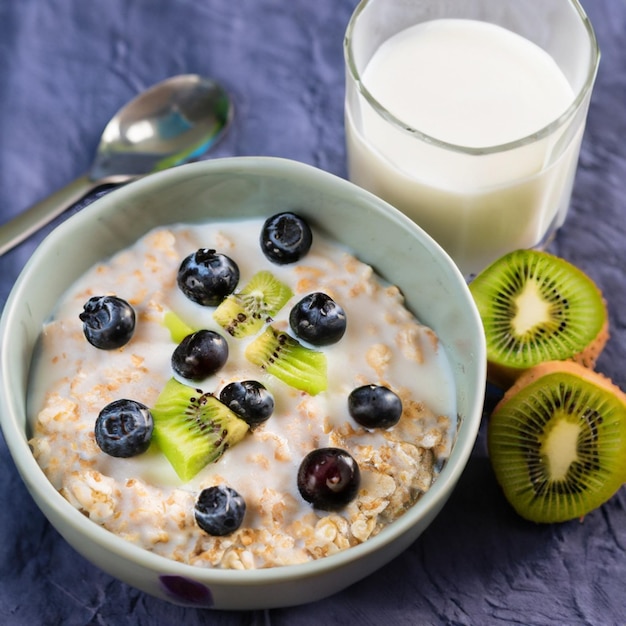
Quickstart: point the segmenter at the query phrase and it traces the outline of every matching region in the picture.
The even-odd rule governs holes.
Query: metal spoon
[[[233,114],[232,104],[226,92],[217,83],[197,75],[180,75],[168,79],[148,89],[122,108],[110,121],[103,132],[94,161],[88,173],[0,226],[0,256],[16,246],[96,188],[105,185],[119,185],[148,174],[192,160],[210,149],[222,136],[228,127]]]

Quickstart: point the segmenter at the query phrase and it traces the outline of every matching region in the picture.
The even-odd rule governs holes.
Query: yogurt
[[[30,386],[29,411],[33,432],[31,443],[34,455],[53,485],[69,502],[94,521],[131,542],[175,560],[206,567],[241,568],[270,567],[316,559],[366,540],[397,518],[429,488],[449,453],[457,430],[454,381],[446,356],[434,332],[419,323],[404,306],[401,293],[342,247],[315,231],[312,249],[298,264],[275,266],[263,256],[258,242],[262,219],[189,226],[184,224],[153,230],[128,249],[90,270],[67,291],[43,332]],[[163,318],[172,310],[191,327],[219,331],[229,342],[229,360],[219,372],[203,381],[188,385],[216,394],[233,380],[255,379],[264,384],[275,397],[274,415],[184,484],[155,444],[142,455],[126,459],[107,456],[96,445],[92,428],[100,409],[116,399],[127,398],[152,406],[166,382],[172,377],[170,358],[175,346]],[[251,339],[231,338],[212,318],[213,309],[189,301],[176,286],[176,275],[182,259],[199,248],[212,247],[236,260],[241,272],[240,287],[263,268],[291,287],[295,295],[270,323],[289,333],[288,314],[293,305],[311,291],[325,291],[346,310],[347,332],[338,343],[322,348],[328,361],[328,390],[314,396],[295,390],[247,361],[243,352]],[[296,476],[301,459],[313,448],[335,446],[349,451],[360,465],[362,480],[359,494],[345,509],[331,513],[316,510],[298,494]],[[85,340],[78,315],[90,296],[108,294],[124,298],[135,308],[138,323],[132,340],[120,350],[97,350]],[[240,529],[225,537],[210,537],[196,525],[192,509],[200,489],[222,483],[236,489],[246,500],[246,515]],[[385,431],[368,431],[354,422],[347,411],[347,396],[357,385],[386,384],[403,398],[403,416],[397,425]]]

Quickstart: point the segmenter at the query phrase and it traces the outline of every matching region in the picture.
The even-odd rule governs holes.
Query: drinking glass
[[[600,57],[600,53],[592,26],[578,0],[362,0],[351,17],[344,40],[346,73],[345,126],[349,178],[401,210],[432,236],[450,255],[468,280],[495,259],[513,249],[545,247],[565,220],[570,200],[589,103]],[[574,99],[563,113],[531,134],[497,145],[478,147],[459,145],[442,140],[398,118],[375,98],[363,76],[368,63],[381,44],[408,27],[439,18],[468,19],[496,24],[525,38],[547,52],[557,64],[572,89]],[[399,80],[411,80],[411,76],[399,76]]]

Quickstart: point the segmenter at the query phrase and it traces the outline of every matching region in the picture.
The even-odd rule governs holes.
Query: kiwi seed
[[[501,387],[507,387],[524,371],[542,362],[554,360],[573,360],[592,369],[609,336],[607,308],[602,294],[590,277],[565,260],[545,252],[534,250],[517,250],[502,257],[480,273],[469,285],[483,323],[486,338],[489,381]]]
[[[523,517],[534,522],[551,523],[580,518],[609,500],[626,480],[626,395],[606,377],[577,363],[569,361],[551,361],[533,367],[520,377],[495,407],[488,425],[488,449],[496,477],[513,508]]]

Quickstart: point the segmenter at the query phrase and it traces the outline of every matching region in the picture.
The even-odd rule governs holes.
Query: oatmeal
[[[318,559],[367,540],[404,513],[431,485],[450,452],[456,429],[455,393],[446,355],[433,330],[421,325],[404,306],[401,293],[346,250],[315,230],[311,251],[297,263],[278,265],[269,261],[259,248],[262,219],[194,225],[181,225],[151,231],[137,243],[87,272],[66,294],[44,329],[30,387],[29,410],[32,422],[31,450],[54,487],[74,506],[96,523],[140,546],[172,559],[199,566],[238,569],[264,568]],[[229,382],[256,379],[271,392],[275,403],[273,414],[189,480],[183,482],[154,440],[146,452],[124,459],[105,454],[96,443],[93,424],[104,406],[124,397],[152,408],[167,382],[173,378],[171,360],[176,344],[164,320],[172,312],[190,328],[215,330],[228,341],[228,359],[222,368],[202,381],[186,384],[216,396]],[[343,307],[348,321],[344,336],[334,344],[313,348],[326,356],[326,390],[307,394],[247,360],[246,350],[257,336],[232,338],[213,318],[214,307],[201,306],[187,298],[177,286],[177,273],[182,259],[199,248],[213,248],[237,261],[242,287],[260,270],[267,270],[291,289],[293,296],[265,325],[290,334],[289,311],[310,292],[324,292]],[[304,500],[295,481],[302,459],[312,450],[331,446],[348,452],[358,464],[361,479],[356,497],[336,511],[320,510]],[[133,305],[137,326],[131,340],[121,348],[101,351],[86,341],[79,315],[89,297],[113,294]],[[240,528],[224,536],[213,536],[200,529],[193,515],[198,492],[214,485],[228,485],[244,498],[247,507]],[[349,414],[347,399],[353,388],[370,384],[386,386],[402,400],[402,416],[391,428],[363,428]]]

